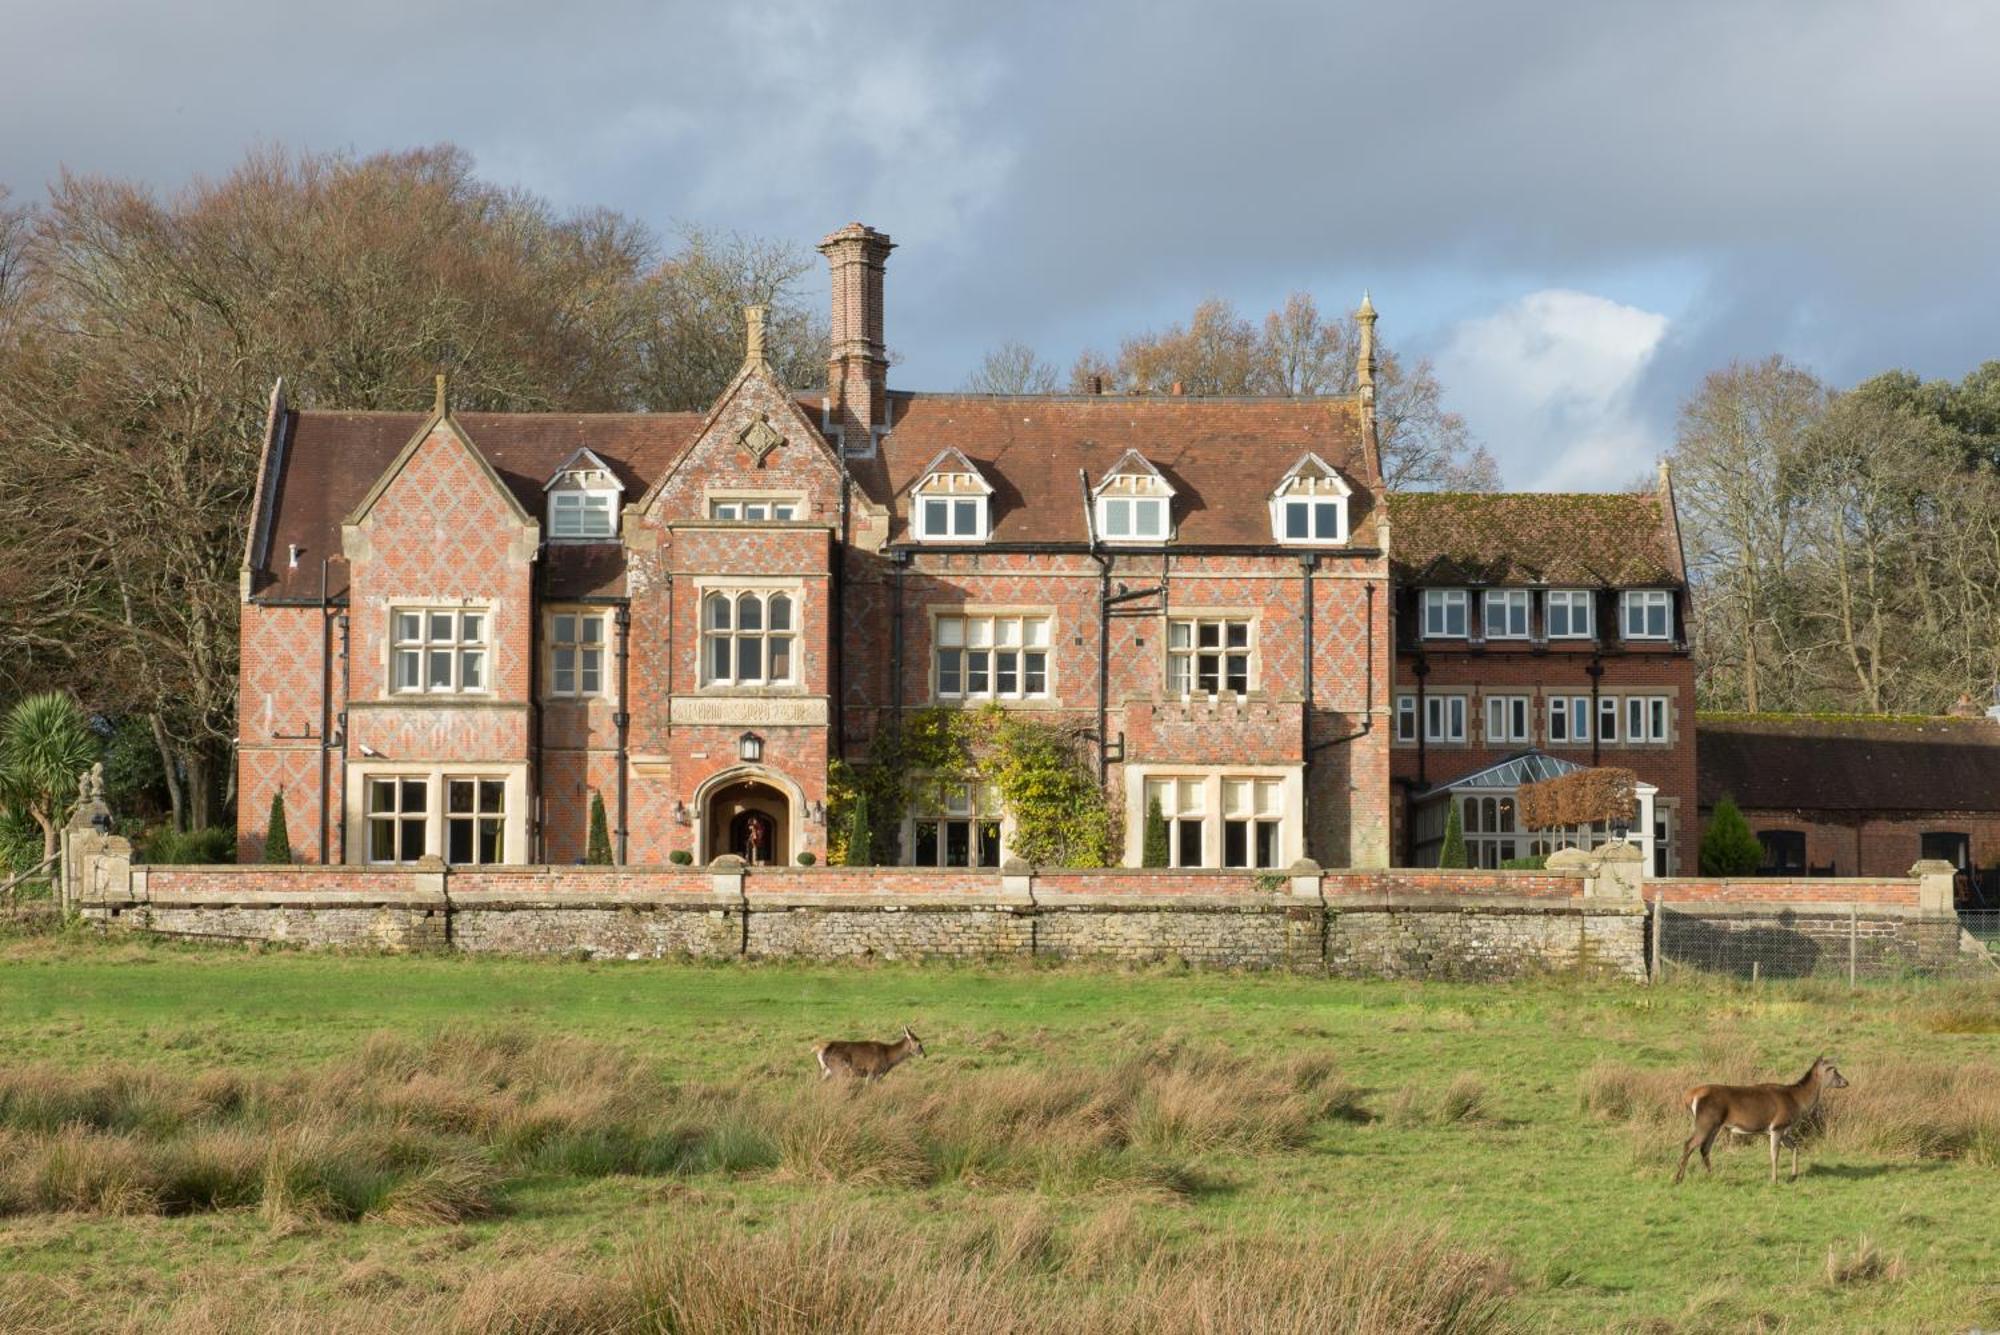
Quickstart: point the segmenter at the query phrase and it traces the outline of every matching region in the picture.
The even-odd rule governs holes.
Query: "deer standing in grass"
[[[1778,1149],[1781,1138],[1789,1142],[1792,1154],[1791,1181],[1798,1177],[1797,1129],[1816,1108],[1825,1089],[1845,1088],[1849,1084],[1831,1060],[1821,1055],[1798,1081],[1791,1084],[1725,1085],[1700,1085],[1685,1096],[1693,1118],[1693,1132],[1685,1142],[1674,1182],[1681,1182],[1691,1155],[1698,1146],[1705,1171],[1712,1172],[1709,1149],[1722,1128],[1743,1135],[1763,1133],[1769,1137],[1771,1182],[1777,1182]]]
[[[891,1043],[872,1041],[831,1041],[814,1048],[823,1081],[837,1074],[852,1076],[870,1082],[877,1081],[912,1055],[921,1057],[926,1055],[921,1040],[905,1025],[901,1039]]]

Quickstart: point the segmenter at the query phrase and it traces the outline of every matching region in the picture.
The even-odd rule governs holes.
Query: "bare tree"
[[[818,306],[801,300],[799,282],[816,264],[799,246],[688,227],[681,228],[681,248],[652,272],[640,291],[646,330],[640,341],[637,398],[641,406],[658,411],[698,411],[707,409],[743,363],[743,307],[759,303],[768,307],[767,352],[780,379],[797,391],[823,385],[829,352],[828,322]]]
[[[1059,382],[1057,369],[1038,358],[1031,346],[1019,341],[1008,341],[986,353],[978,366],[967,379],[965,389],[968,393],[1013,395],[1022,394],[1047,394],[1055,392]]]

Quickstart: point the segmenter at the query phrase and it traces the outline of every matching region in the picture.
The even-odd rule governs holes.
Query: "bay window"
[[[426,856],[429,795],[428,776],[382,776],[367,779],[367,816],[368,860],[373,863],[413,863]]]
[[[702,620],[704,679],[706,685],[782,685],[794,682],[795,595],[785,592],[749,590],[739,592],[713,591],[704,596]]]
[[[493,778],[447,777],[444,782],[446,792],[444,860],[453,865],[485,865],[505,862],[505,782]]]

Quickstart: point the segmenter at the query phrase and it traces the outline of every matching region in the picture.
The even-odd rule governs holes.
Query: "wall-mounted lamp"
[[[1625,842],[1630,832],[1629,822],[1624,818],[1616,818],[1611,825],[1611,833],[1618,842]]]
[[[826,821],[826,810],[823,802],[816,800],[811,804],[809,815],[812,822],[819,825],[824,825]]]
[[[745,732],[738,739],[740,759],[746,762],[757,762],[761,760],[763,748],[763,738],[752,732]]]
[[[674,808],[673,817],[676,823],[684,826],[690,824],[688,809],[683,801],[677,800]]]

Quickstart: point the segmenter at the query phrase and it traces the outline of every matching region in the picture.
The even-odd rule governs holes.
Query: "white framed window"
[[[1207,780],[1199,777],[1184,778],[1154,778],[1146,780],[1146,796],[1149,812],[1152,803],[1157,802],[1166,821],[1168,832],[1169,866],[1179,868],[1196,868],[1209,865],[1206,859],[1208,844],[1206,837]]]
[[[1252,622],[1246,618],[1188,618],[1169,620],[1167,630],[1167,681],[1169,693],[1180,695],[1203,694],[1212,696],[1227,691],[1243,696],[1251,689],[1251,650]]]
[[[1423,593],[1423,633],[1426,638],[1465,638],[1467,634],[1467,592],[1462,589],[1425,589]]]
[[[1099,537],[1110,542],[1153,543],[1164,542],[1168,536],[1168,499],[1156,496],[1103,496],[1096,501]]]
[[[1002,827],[998,794],[987,785],[953,782],[921,788],[913,807],[909,841],[906,845],[906,864],[919,866],[999,868],[1003,860]]]
[[[709,515],[710,519],[740,522],[789,522],[798,517],[799,503],[793,499],[719,498],[710,500]]]
[[[1281,865],[1283,797],[1280,780],[1224,777],[1221,781],[1222,805],[1222,867],[1272,869]]]
[[[1428,695],[1424,702],[1425,728],[1424,737],[1427,742],[1446,743],[1463,743],[1466,739],[1467,698],[1462,695]]]
[[[1488,695],[1486,699],[1486,739],[1487,743],[1524,743],[1532,740],[1531,713],[1531,699],[1525,695]]]
[[[451,865],[486,865],[505,862],[506,785],[503,779],[475,776],[446,776],[443,781],[445,792],[444,831],[445,835],[444,859]]]
[[[1670,741],[1670,698],[1665,696],[1634,696],[1624,697],[1624,739],[1627,744],[1662,744]]]
[[[1016,699],[1045,698],[1049,693],[1050,618],[1036,615],[939,615],[934,622],[934,697],[946,699],[981,698]]]
[[[1607,696],[1599,698],[1598,723],[1598,736],[1601,743],[1616,743],[1620,736],[1619,728],[1620,706],[1618,698]]]
[[[391,613],[391,689],[398,694],[476,694],[488,691],[488,613],[483,609],[443,608],[394,608]]]
[[[372,863],[413,863],[426,856],[430,780],[427,776],[391,776],[368,777],[366,810],[368,860]]]
[[[611,490],[587,489],[563,489],[549,492],[549,533],[552,538],[576,540],[607,539],[615,535],[618,494]]]
[[[1395,741],[1399,743],[1415,743],[1418,735],[1418,718],[1417,697],[1413,694],[1404,694],[1397,697],[1395,715]]]
[[[1484,596],[1483,631],[1487,639],[1525,639],[1529,637],[1531,593],[1524,589],[1487,590]]]
[[[987,537],[987,502],[984,497],[923,495],[917,500],[917,534],[921,539],[939,541],[977,541]]]
[[[607,616],[601,612],[558,611],[549,614],[547,640],[548,662],[548,691],[552,696],[587,698],[605,695],[604,676]]]
[[[1347,541],[1347,502],[1344,497],[1289,497],[1277,502],[1278,523],[1275,537],[1288,544],[1311,543],[1341,544]]]
[[[1670,592],[1659,590],[1627,590],[1620,596],[1623,610],[1623,638],[1630,640],[1665,640],[1670,638],[1672,626],[1672,596]]]
[[[1550,590],[1546,596],[1546,634],[1551,639],[1588,639],[1594,636],[1594,594],[1585,590]]]
[[[795,681],[796,596],[789,592],[764,590],[714,591],[704,595],[702,618],[704,685],[784,685]]]
[[[1566,743],[1587,743],[1591,736],[1591,702],[1589,696],[1566,696],[1556,695],[1547,700],[1547,739],[1551,744]]]
[[[1525,832],[1518,828],[1516,800],[1513,796],[1477,796],[1468,794],[1454,799],[1460,804],[1461,822],[1469,866],[1496,870],[1501,863],[1521,856]]]

